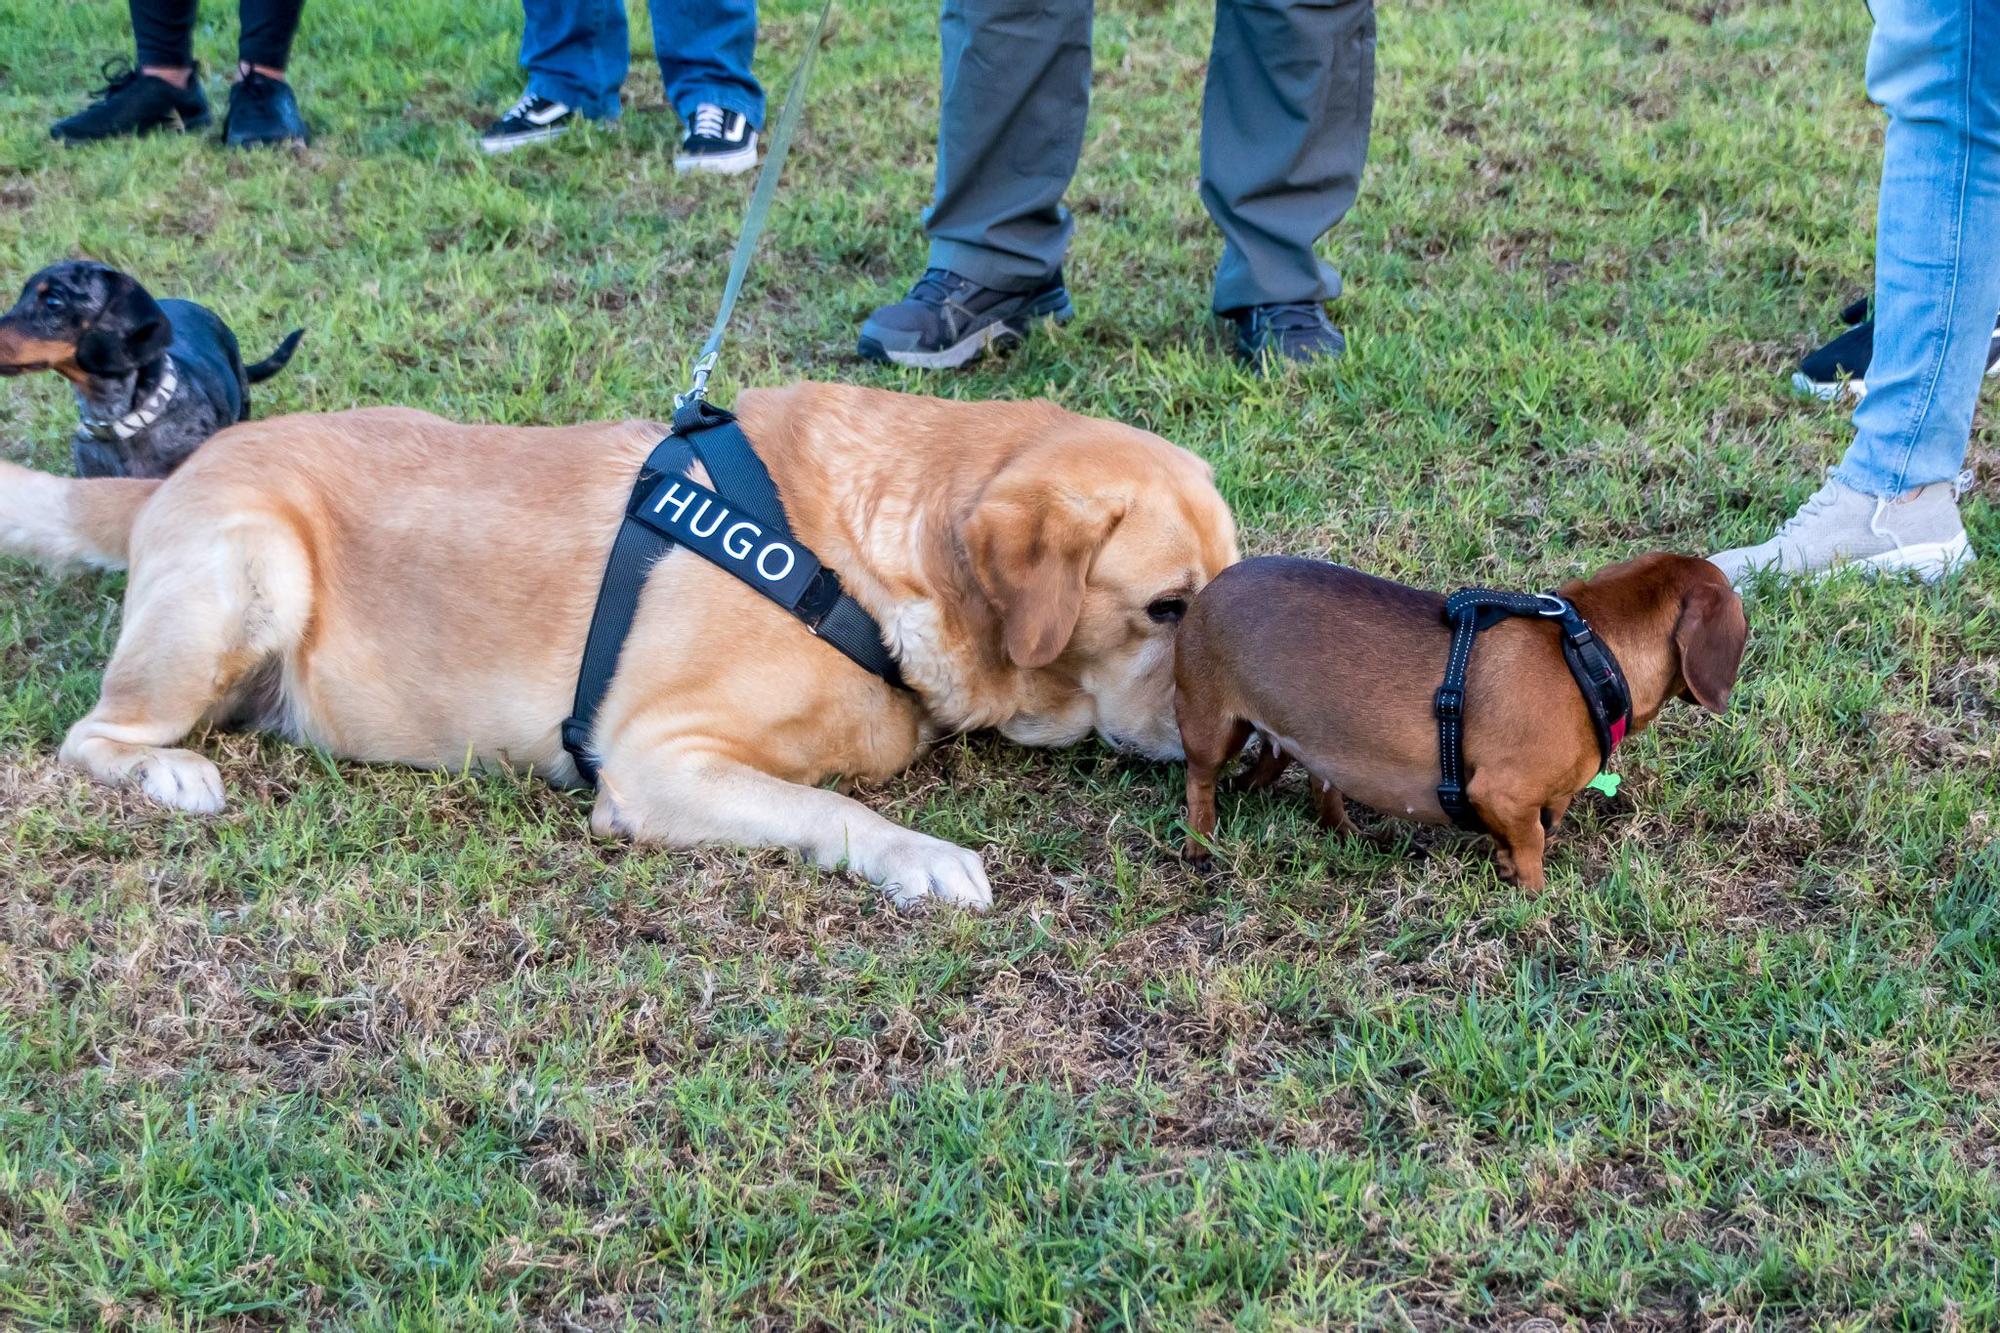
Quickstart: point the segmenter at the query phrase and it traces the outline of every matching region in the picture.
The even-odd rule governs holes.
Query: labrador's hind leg
[[[124,622],[95,707],[69,730],[60,758],[106,784],[139,786],[150,799],[171,808],[206,814],[221,812],[225,798],[218,769],[208,758],[174,746],[227,699],[231,688],[253,668],[297,642],[310,604],[309,571],[294,534],[275,521],[237,520],[223,528],[160,542],[135,562],[124,606]]]

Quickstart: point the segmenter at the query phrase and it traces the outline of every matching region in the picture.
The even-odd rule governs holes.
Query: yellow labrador
[[[897,691],[815,638],[790,615],[689,551],[672,552],[653,571],[591,739],[602,766],[593,829],[670,843],[790,847],[822,867],[847,866],[907,907],[931,898],[985,908],[992,895],[978,855],[898,826],[819,784],[834,775],[877,780],[903,769],[931,736],[987,726],[1032,746],[1074,743],[1091,733],[1156,759],[1181,755],[1172,706],[1172,635],[1186,601],[1237,555],[1232,520],[1202,461],[1149,433],[1037,403],[966,403],[806,383],[742,395],[737,414],[782,491],[793,529],[880,624],[913,692]],[[68,732],[61,758],[107,783],[135,783],[162,805],[211,814],[225,804],[217,767],[177,743],[205,722],[272,730],[358,760],[444,767],[472,762],[529,767],[561,783],[577,779],[559,738],[604,563],[637,468],[665,428],[643,420],[546,429],[461,425],[412,409],[384,408],[247,423],[221,432],[168,481],[69,480],[0,463],[0,551],[131,569],[123,625],[96,707]]]

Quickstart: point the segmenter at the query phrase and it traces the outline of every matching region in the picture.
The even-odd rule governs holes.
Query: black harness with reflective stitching
[[[638,475],[608,561],[586,641],[571,716],[562,724],[561,739],[584,781],[595,784],[598,768],[588,749],[594,720],[615,671],[646,580],[654,564],[675,546],[684,546],[786,609],[815,634],[864,668],[900,689],[905,682],[875,620],[844,591],[838,576],[793,537],[775,484],[732,414],[695,397],[676,410],[670,434],[655,447]],[[713,490],[693,481],[687,474],[697,458],[709,474]]]
[[[1554,594],[1522,594],[1471,587],[1452,594],[1445,603],[1444,616],[1453,632],[1445,676],[1433,699],[1438,722],[1441,781],[1436,794],[1445,813],[1460,827],[1482,832],[1484,826],[1466,796],[1462,748],[1466,674],[1477,633],[1504,619],[1520,615],[1557,620],[1564,658],[1587,707],[1598,742],[1601,772],[1626,734],[1631,718],[1631,700],[1628,686],[1615,657],[1569,600]]]

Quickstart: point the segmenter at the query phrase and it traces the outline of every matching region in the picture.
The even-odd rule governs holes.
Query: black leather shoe
[[[924,369],[958,368],[979,356],[988,346],[1003,346],[1025,337],[1033,323],[1044,318],[1066,323],[1075,313],[1059,270],[1044,286],[1028,292],[1004,292],[983,287],[967,277],[939,268],[928,269],[903,300],[876,309],[862,325],[857,350],[862,358]]]
[[[224,137],[229,146],[242,147],[310,143],[310,135],[288,83],[253,71],[247,73],[231,88],[229,106],[224,125]]]
[[[53,138],[73,144],[164,131],[195,130],[210,124],[211,111],[201,85],[198,65],[184,90],[160,78],[139,72],[124,61],[111,61],[101,71],[107,82],[87,108],[54,123],[49,130]]]
[[[1288,362],[1305,362],[1339,357],[1347,348],[1342,334],[1330,321],[1323,307],[1318,302],[1255,305],[1226,313],[1237,325],[1236,355],[1254,366]]]

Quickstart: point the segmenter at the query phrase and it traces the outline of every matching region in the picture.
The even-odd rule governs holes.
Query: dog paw
[[[992,905],[992,892],[978,854],[938,839],[912,834],[891,847],[881,861],[877,883],[895,907],[908,912],[933,902],[946,903],[976,911],[985,911]]]
[[[207,815],[219,814],[225,807],[224,789],[219,771],[213,762],[187,750],[163,750],[146,758],[136,771],[141,789],[151,800],[169,808]]]

